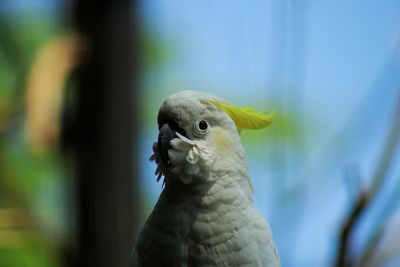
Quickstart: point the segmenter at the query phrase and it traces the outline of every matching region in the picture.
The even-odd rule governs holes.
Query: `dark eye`
[[[198,124],[199,129],[204,131],[205,130],[208,128],[208,123],[204,120],[200,120]]]
[[[209,125],[207,121],[203,119],[198,119],[194,124],[194,135],[200,137],[208,133],[209,129],[210,129]]]

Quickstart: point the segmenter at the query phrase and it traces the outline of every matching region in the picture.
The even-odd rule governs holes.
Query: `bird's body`
[[[134,250],[134,266],[256,266],[279,267],[280,262],[269,225],[255,208],[252,201],[252,189],[240,137],[233,121],[223,112],[207,101],[208,95],[191,92],[181,92],[169,98],[162,106],[159,115],[160,132],[164,124],[173,118],[176,123],[176,136],[169,141],[171,146],[166,148],[169,156],[162,156],[162,139],[155,143],[153,159],[158,163],[158,171],[165,176],[165,187],[154,209],[142,229]],[[207,128],[201,121],[206,120]],[[184,112],[178,111],[183,107]],[[189,105],[184,104],[188,101]]]

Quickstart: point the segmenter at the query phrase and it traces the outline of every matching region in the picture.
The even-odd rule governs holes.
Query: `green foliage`
[[[158,67],[167,61],[170,55],[170,50],[166,43],[164,43],[160,40],[146,31],[142,30],[139,35],[138,40],[139,38],[139,45],[140,67],[146,70],[153,69]]]
[[[30,267],[49,267],[58,266],[57,260],[61,244],[54,238],[54,226],[45,223],[44,211],[64,210],[56,200],[47,191],[55,180],[63,178],[60,163],[53,153],[38,157],[30,152],[24,141],[22,123],[25,110],[24,104],[25,82],[33,60],[38,48],[48,40],[60,33],[59,24],[37,14],[23,13],[25,14],[15,14],[2,20],[2,27],[0,27],[0,160],[0,209],[5,210],[14,210],[21,211],[23,215],[23,226],[11,225],[6,228],[0,226],[0,237],[11,236],[10,240],[0,240],[0,262],[0,266],[11,267],[25,266]],[[50,215],[55,218],[61,214],[55,212]]]
[[[54,263],[52,264],[49,263],[48,259],[38,253],[34,247],[28,246],[24,246],[26,247],[16,249],[12,249],[0,250],[0,266],[7,267],[14,267],[18,266],[31,267],[45,267],[43,266],[49,267],[56,266]]]
[[[306,126],[303,126],[298,117],[293,114],[280,111],[282,109],[276,108],[277,111],[275,119],[266,129],[256,130],[255,131],[249,130],[244,130],[241,134],[243,141],[246,145],[252,146],[256,146],[264,143],[277,142],[285,142],[294,146],[300,145],[303,137],[303,133]]]

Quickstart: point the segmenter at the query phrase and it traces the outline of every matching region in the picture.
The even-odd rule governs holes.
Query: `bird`
[[[163,189],[155,206],[141,229],[133,250],[133,266],[141,267],[148,266],[253,266],[276,267],[281,266],[280,258],[272,234],[270,226],[255,207],[252,198],[253,190],[240,135],[241,131],[247,129],[260,129],[269,125],[275,119],[275,111],[268,114],[254,111],[253,108],[236,106],[225,100],[209,93],[193,91],[180,91],[169,96],[161,105],[157,118],[159,132],[157,141],[153,145],[153,153],[149,160],[155,161],[157,168],[155,173],[158,181],[163,177]]]

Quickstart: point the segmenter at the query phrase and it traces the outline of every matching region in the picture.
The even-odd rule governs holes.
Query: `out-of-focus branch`
[[[72,148],[71,152],[75,156],[76,176],[76,192],[78,207],[77,225],[78,241],[76,262],[72,262],[71,266],[123,267],[129,265],[133,244],[138,211],[137,206],[137,165],[135,148],[139,147],[136,142],[136,129],[135,118],[137,118],[137,87],[136,78],[137,70],[136,11],[136,6],[133,0],[98,1],[92,0],[75,0],[73,10],[75,26],[80,35],[84,36],[90,46],[90,52],[80,66],[76,74],[74,96],[74,107],[70,121],[70,125],[66,125],[65,144]]]
[[[390,132],[385,144],[384,150],[383,151],[377,168],[374,175],[371,186],[369,197],[372,200],[376,195],[379,191],[383,184],[387,173],[394,156],[396,149],[400,139],[400,97],[399,97],[395,112],[393,115],[393,120]]]
[[[348,216],[344,221],[341,228],[339,246],[335,264],[336,267],[347,267],[354,266],[354,261],[351,261],[349,255],[349,240],[359,220],[364,212],[373,201],[383,185],[394,156],[398,144],[400,139],[400,117],[398,116],[400,113],[400,97],[399,97],[393,117],[392,125],[388,136],[384,145],[384,148],[372,180],[370,188],[366,191],[361,191]],[[377,240],[379,240],[375,234],[371,239],[371,241],[362,255],[360,260],[361,266],[367,261],[374,249]]]
[[[348,254],[349,248],[349,240],[352,232],[358,220],[368,203],[368,198],[366,192],[360,193],[351,210],[348,217],[347,217],[342,225],[340,233],[340,240],[338,252],[335,265],[337,267],[346,267],[351,266],[350,259]]]
[[[84,42],[82,38],[76,35],[68,35],[59,37],[49,41],[42,46],[36,56],[29,73],[26,85],[26,104],[25,133],[28,143],[32,151],[39,154],[52,148],[56,143],[59,136],[60,114],[66,79],[72,70],[80,60],[80,56],[85,49]]]
[[[399,143],[400,139],[400,97],[399,97],[398,101],[393,118],[391,129],[387,139],[377,168],[374,175],[371,186],[367,201],[368,203],[372,202],[378,193],[380,189],[384,183],[386,176],[395,155],[396,149]],[[373,252],[379,239],[379,235],[380,231],[376,231],[372,236],[369,243],[361,257],[361,261],[360,262],[362,267],[366,263]]]

